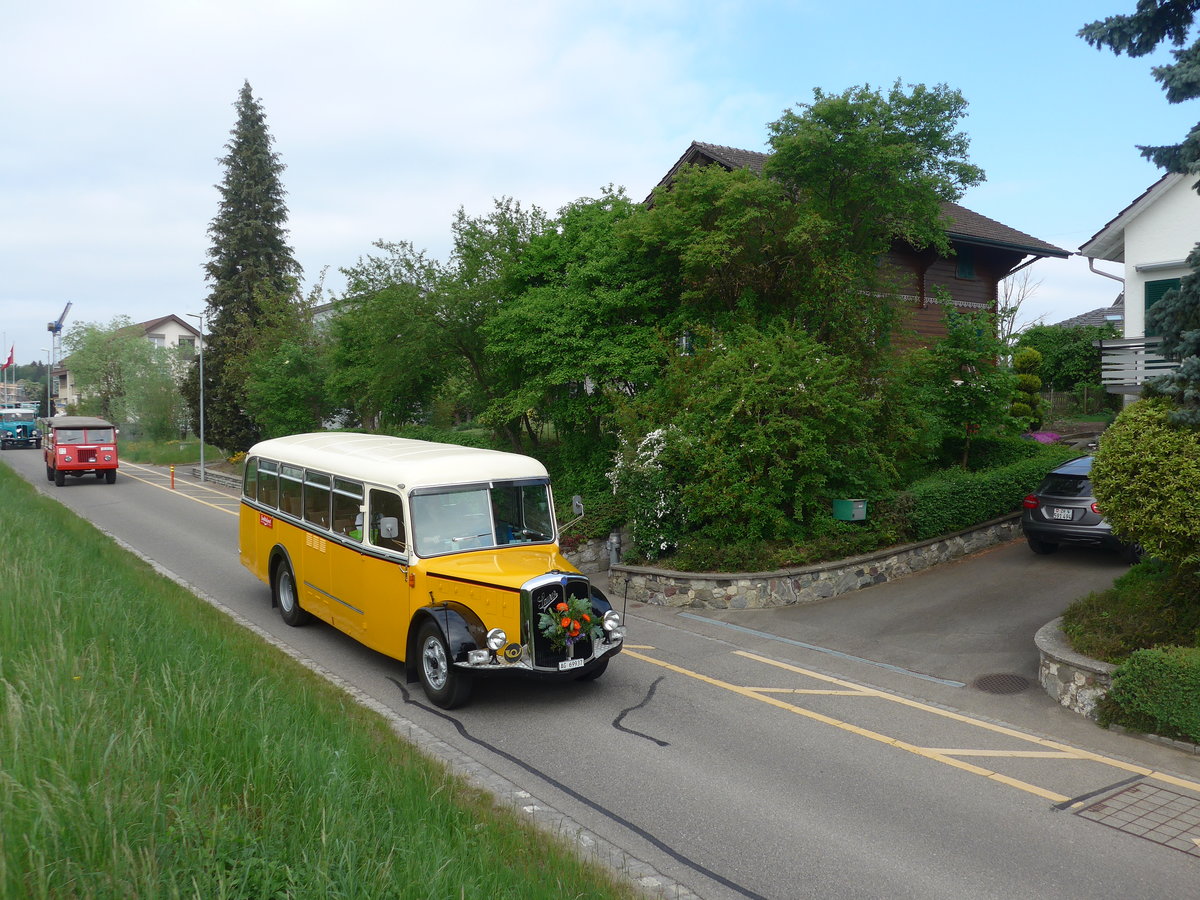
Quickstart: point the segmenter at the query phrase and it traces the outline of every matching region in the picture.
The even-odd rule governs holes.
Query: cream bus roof
[[[547,477],[546,467],[533,458],[517,454],[388,436],[341,432],[322,432],[295,435],[263,441],[252,447],[249,455],[264,457],[361,481],[392,485],[403,485],[408,489],[429,485],[477,483],[484,481]]]

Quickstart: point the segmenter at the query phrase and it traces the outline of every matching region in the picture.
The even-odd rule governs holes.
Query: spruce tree
[[[1138,0],[1134,14],[1109,17],[1085,26],[1079,33],[1090,45],[1135,57],[1146,56],[1166,40],[1177,49],[1171,51],[1175,63],[1153,67],[1152,74],[1162,85],[1170,104],[1200,97],[1200,38],[1187,45],[1200,0]],[[1170,396],[1177,404],[1169,419],[1176,424],[1200,427],[1200,243],[1187,258],[1192,272],[1182,280],[1180,288],[1169,292],[1147,312],[1147,329],[1161,333],[1163,354],[1180,362],[1178,369],[1148,383],[1146,393]],[[1200,123],[1177,144],[1161,146],[1139,146],[1142,155],[1169,172],[1200,176]],[[1200,192],[1200,180],[1194,186]]]
[[[211,244],[205,269],[206,280],[212,287],[207,299],[207,335],[205,347],[205,406],[206,440],[228,451],[245,450],[259,438],[259,425],[247,414],[243,398],[249,352],[254,345],[256,323],[262,318],[262,304],[269,298],[294,295],[301,270],[287,241],[285,193],[280,178],[284,167],[273,147],[261,101],[255,99],[248,81],[243,85],[236,103],[237,119],[221,162],[225,171],[217,214],[208,227]],[[199,397],[188,397],[197,406]]]

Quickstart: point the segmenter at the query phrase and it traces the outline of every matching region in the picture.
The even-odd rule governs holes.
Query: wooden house
[[[923,343],[944,335],[943,310],[934,300],[934,287],[944,288],[958,309],[996,310],[999,282],[1023,267],[1046,257],[1065,259],[1072,255],[1067,251],[954,203],[946,202],[942,207],[948,222],[948,234],[954,255],[945,257],[930,249],[919,251],[899,241],[894,244],[887,260],[902,279],[900,300],[906,308],[905,325]],[[761,173],[769,154],[694,141],[661,180],[659,186],[668,185],[685,165],[718,165],[728,170],[744,168]]]

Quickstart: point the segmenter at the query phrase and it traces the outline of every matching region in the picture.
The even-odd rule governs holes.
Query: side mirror
[[[581,520],[584,514],[584,507],[582,499],[579,495],[575,495],[572,499],[572,510],[574,517],[572,520],[559,526],[560,533],[574,525]]]
[[[381,517],[379,524],[379,536],[383,539],[395,539],[399,537],[399,525],[397,517]]]

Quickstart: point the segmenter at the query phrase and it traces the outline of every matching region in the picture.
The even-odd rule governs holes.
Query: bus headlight
[[[503,629],[497,628],[493,628],[486,634],[486,646],[493,652],[497,652],[501,650],[507,642],[507,636]]]
[[[615,639],[623,639],[625,631],[621,623],[621,616],[616,610],[610,610],[604,613],[602,620],[602,626],[607,635]]]

